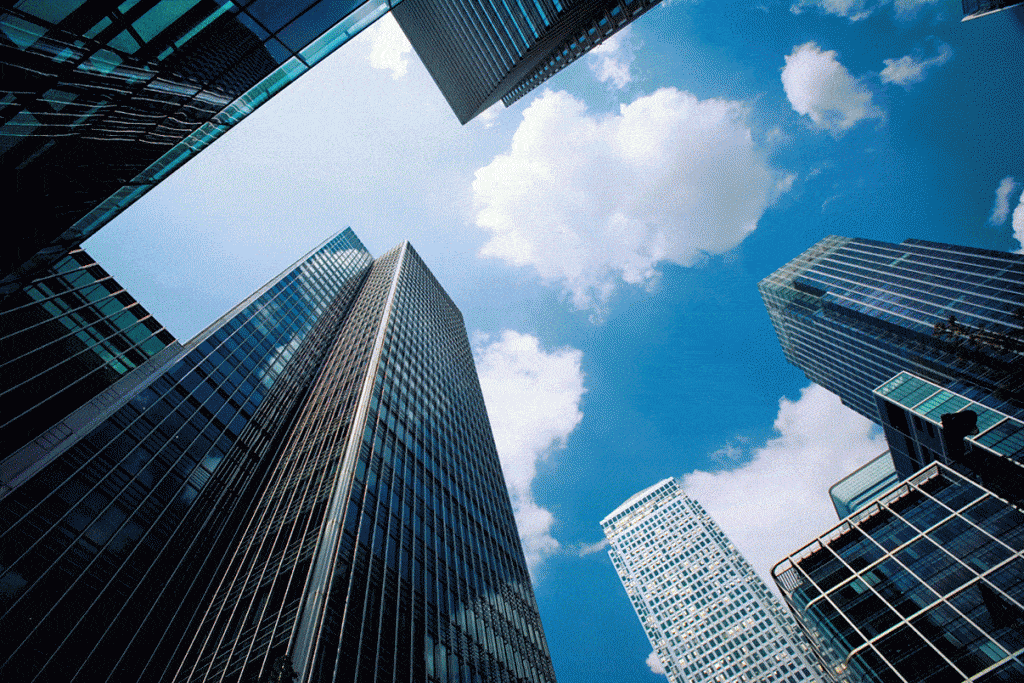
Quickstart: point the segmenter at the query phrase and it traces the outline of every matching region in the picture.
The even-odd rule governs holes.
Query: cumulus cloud
[[[807,115],[818,128],[827,130],[838,137],[863,119],[882,117],[882,111],[872,103],[872,93],[837,60],[835,51],[823,51],[812,41],[795,47],[792,54],[786,56],[781,78],[785,92],[794,110],[801,115]]]
[[[907,55],[897,59],[884,59],[885,68],[879,73],[881,81],[887,83],[894,83],[909,89],[910,85],[921,82],[925,79],[927,69],[945,64],[952,56],[953,52],[948,44],[940,43],[936,56],[926,59],[921,59],[912,55]]]
[[[771,586],[770,570],[775,563],[838,523],[828,492],[830,485],[888,449],[884,438],[870,421],[842,405],[837,397],[819,386],[811,385],[802,391],[799,400],[781,399],[774,427],[778,435],[752,451],[750,460],[741,466],[729,470],[691,472],[683,478],[683,486],[688,495],[699,501],[760,575]]]
[[[412,49],[411,45],[396,21],[389,12],[364,32],[371,45],[369,57],[370,64],[373,68],[392,71],[392,79],[398,80],[406,75],[409,63],[408,56]]]
[[[646,660],[646,664],[654,674],[665,675],[666,673],[662,662],[656,651],[652,651],[648,656]]]
[[[747,123],[748,110],[740,103],[721,99],[702,100],[673,88],[665,88],[621,106],[618,113],[600,117],[589,115],[583,103],[564,92],[546,91],[527,108],[508,150],[476,173],[473,189],[478,210],[476,224],[491,234],[480,254],[534,269],[546,283],[561,285],[578,308],[600,312],[620,282],[650,286],[657,276],[656,265],[663,260],[690,267],[707,255],[724,253],[739,244],[753,229],[776,193],[777,174],[767,164],[765,152],[754,141]]]
[[[559,549],[559,542],[550,534],[556,518],[534,501],[531,487],[538,465],[554,451],[564,447],[568,437],[583,417],[579,407],[584,390],[581,367],[582,351],[566,347],[546,352],[536,337],[505,329],[495,341],[483,334],[474,339],[474,352],[482,390],[528,564],[532,571],[547,557]]]
[[[1022,196],[1016,208],[1013,213],[1011,224],[1013,232],[1013,237],[1021,244],[1021,248],[1017,250],[1017,253],[1024,253],[1024,196]]]
[[[1000,226],[1004,224],[1009,216],[1010,206],[1010,196],[1016,190],[1018,186],[1013,177],[1007,176],[1000,183],[995,192],[995,202],[988,223],[995,226]]]
[[[622,89],[632,80],[631,67],[635,54],[635,49],[631,40],[631,27],[627,26],[590,51],[588,61],[590,68],[600,82],[607,83],[617,89]]]
[[[938,0],[797,0],[791,7],[791,12],[798,14],[808,8],[846,18],[852,22],[861,20],[866,18],[887,5],[892,4],[897,17],[904,20],[913,18],[919,9],[926,5],[938,2]]]

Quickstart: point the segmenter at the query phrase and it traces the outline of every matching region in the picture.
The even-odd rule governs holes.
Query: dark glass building
[[[1003,499],[935,462],[774,567],[773,578],[828,670],[845,683],[927,683],[973,681],[981,683],[1011,683],[1024,680],[1024,515]]]
[[[0,9],[0,62],[6,95],[0,96],[0,178],[7,191],[9,215],[33,216],[6,235],[0,255],[0,295],[16,290],[34,270],[53,264],[173,171],[281,89],[389,9],[389,0],[122,0],[19,0]]]
[[[464,124],[500,100],[507,107],[657,4],[660,0],[518,0],[514,2],[460,2],[456,0],[405,0],[394,8],[393,14],[460,122]]]
[[[29,285],[0,302],[0,483],[7,487],[15,473],[8,458],[15,451],[22,450],[18,459],[26,465],[32,462],[31,452],[42,453],[73,432],[73,428],[63,423],[63,419],[86,402],[92,400],[140,366],[152,366],[170,354],[166,348],[180,349],[172,335],[86,253],[78,248],[50,268],[43,270]],[[39,444],[27,445],[36,438],[43,439]]]
[[[905,371],[878,388],[875,394],[885,433],[897,472],[903,477],[928,463],[938,461],[973,479],[1015,505],[1024,504],[1024,422],[999,411],[991,409]]]
[[[826,238],[759,283],[759,288],[787,359],[802,370],[810,380],[837,394],[844,404],[877,423],[881,423],[873,391],[903,370],[1007,415],[1024,417],[1024,255],[912,240],[897,245],[869,240],[831,236]]]
[[[287,680],[291,669],[304,681],[550,681],[553,674],[460,314],[407,243],[374,261],[349,229],[328,241],[175,352],[158,370],[127,388],[108,405],[87,404],[67,418],[80,427],[50,451],[34,474],[0,497],[0,676],[12,681]]]

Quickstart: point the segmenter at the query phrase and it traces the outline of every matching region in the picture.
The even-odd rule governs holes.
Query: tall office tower
[[[0,462],[36,437],[43,440],[28,451],[43,452],[72,432],[61,420],[85,402],[95,398],[136,367],[154,363],[153,358],[169,347],[180,348],[170,334],[83,250],[77,249],[50,268],[44,270],[26,287],[0,302]],[[8,486],[15,473],[8,469],[0,471],[0,486]]]
[[[890,451],[886,451],[831,486],[828,492],[838,516],[841,520],[865,506],[898,483],[900,479]]]
[[[869,240],[828,236],[758,284],[786,358],[816,383],[837,394],[844,404],[880,424],[873,390],[905,370],[988,407],[1022,419],[1024,413],[1024,255],[912,240],[896,245]]]
[[[632,496],[600,522],[610,543],[609,554],[637,614],[672,683],[700,683],[785,681],[789,683],[826,680],[791,618],[711,518],[697,502],[688,498],[674,479],[666,479]]]
[[[962,0],[962,5],[963,15],[962,21],[973,19],[1016,6],[1024,2],[1024,0]]]
[[[464,124],[500,100],[507,107],[657,4],[660,0],[530,0],[513,3],[472,2],[462,3],[449,0],[405,0],[393,9],[393,14],[460,122]]]
[[[773,577],[819,653],[840,680],[852,683],[933,683],[939,681],[976,681],[986,683],[1009,683],[1024,680],[1024,516],[1002,499],[935,462],[773,568]]]
[[[0,65],[5,93],[0,91],[0,166],[9,214],[33,217],[5,235],[4,249],[0,250],[0,296],[24,284],[31,272],[57,261],[148,190],[281,89],[388,10],[390,2],[311,0],[258,0],[233,3],[220,0],[18,0],[0,10]]]
[[[35,475],[0,500],[0,679],[16,681],[287,681],[294,671],[300,681],[433,680],[554,681],[553,674],[460,314],[407,243],[374,261],[349,229],[315,250],[197,336],[151,377],[140,382],[109,407],[83,406],[85,426],[46,457]]]

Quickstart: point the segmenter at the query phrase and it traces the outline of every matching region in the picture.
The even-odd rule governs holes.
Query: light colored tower
[[[728,683],[782,681],[791,683],[827,681],[795,623],[701,505],[687,497],[675,479],[666,479],[634,495],[600,522],[608,540],[611,559],[651,643],[672,683]]]

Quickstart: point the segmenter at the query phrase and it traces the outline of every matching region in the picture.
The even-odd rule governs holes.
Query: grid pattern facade
[[[314,251],[188,343],[166,367],[93,417],[86,428],[48,453],[49,464],[0,500],[0,633],[0,679],[14,681],[118,681],[147,679],[152,664],[170,655],[240,525],[239,511],[251,496],[319,366],[373,260],[349,229]]]
[[[859,683],[935,683],[939,681],[977,681],[987,683],[1008,683],[1024,679],[1024,515],[1009,504],[942,465],[934,463],[812,543],[778,564],[773,570],[774,577],[792,611],[811,638],[817,652],[841,680]]]
[[[18,292],[0,303],[0,461],[140,365],[174,342],[174,337],[136,301],[85,252],[79,249],[73,251]]]
[[[651,643],[672,683],[780,682],[791,683],[826,681],[794,622],[703,508],[685,495],[675,480],[667,479],[629,499],[601,522],[610,544],[609,554]]]
[[[898,245],[831,235],[759,283],[759,288],[788,361],[800,368],[809,379],[837,394],[843,403],[877,423],[881,421],[871,392],[904,369],[989,407],[1024,418],[1024,301],[1024,255],[910,240]]]
[[[286,443],[199,628],[175,681],[247,680],[273,670],[282,660],[306,681],[554,681],[554,675],[460,313],[408,243],[379,258],[342,328]]]
[[[484,0],[461,2],[457,0],[406,0],[395,7],[393,14],[459,120],[464,124],[500,100],[508,106],[655,5],[659,0]]]
[[[871,502],[880,495],[897,484],[900,480],[890,451],[886,451],[836,483],[828,490],[839,518],[843,519]]]
[[[5,80],[0,96],[0,159],[12,213],[34,217],[6,237],[0,265],[0,293],[12,292],[34,270],[53,263],[282,88],[389,9],[390,0],[122,0],[18,0],[0,11],[0,62]]]

